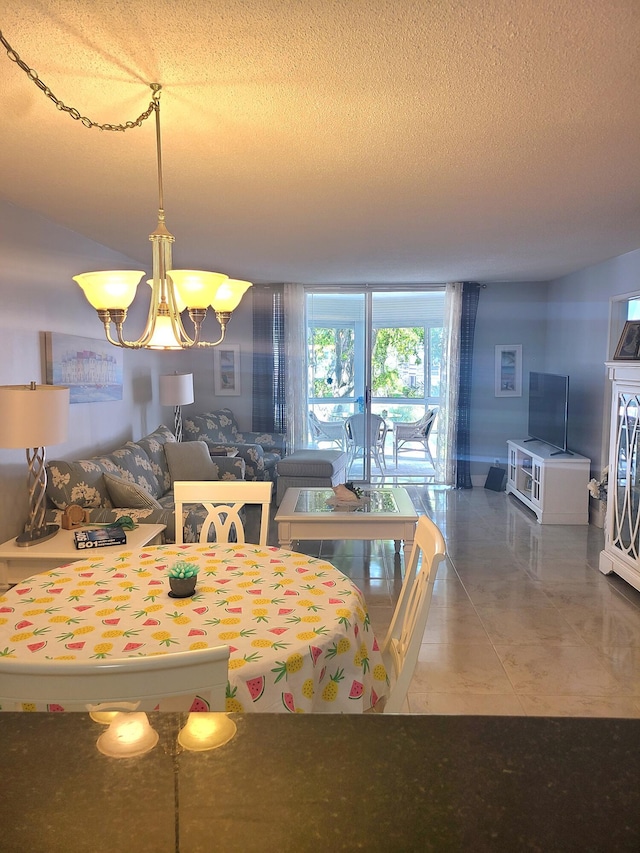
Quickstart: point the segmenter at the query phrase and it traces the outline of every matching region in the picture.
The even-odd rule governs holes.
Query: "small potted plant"
[[[184,561],[178,561],[169,568],[168,573],[171,590],[169,594],[172,597],[187,597],[193,595],[195,591],[198,569],[198,565]]]

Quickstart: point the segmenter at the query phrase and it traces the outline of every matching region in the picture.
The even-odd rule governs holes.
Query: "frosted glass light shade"
[[[187,307],[193,309],[207,309],[212,303],[219,286],[229,278],[225,275],[220,273],[194,270],[171,270],[168,274],[173,282],[177,294]]]
[[[110,757],[117,758],[128,758],[142,755],[151,750],[156,744],[159,738],[158,734],[151,726],[147,716],[144,712],[134,713],[121,712],[115,715],[106,731],[99,737],[96,745],[100,752]]]
[[[69,388],[60,386],[40,385],[30,385],[0,386],[0,447],[18,449],[44,447],[64,442],[67,437],[69,406]]]
[[[252,286],[251,282],[232,279],[228,279],[218,286],[218,288],[214,298],[209,302],[215,311],[224,312],[232,312],[239,304],[245,292]]]
[[[160,396],[160,401],[162,406],[180,406],[190,404],[194,402],[193,373],[183,374],[175,374],[163,375],[159,376]]]
[[[182,747],[190,751],[205,751],[215,749],[228,743],[236,735],[237,725],[225,713],[215,712],[201,712],[197,713],[190,713],[186,724],[179,733],[178,742]]]
[[[155,328],[151,339],[146,346],[152,349],[181,349],[180,343],[176,338],[171,324],[171,320],[169,316],[159,316],[156,317]]]
[[[117,271],[101,271],[84,273],[72,277],[82,289],[87,299],[96,310],[127,309],[132,303],[136,293],[137,286],[145,272],[139,271],[115,270]]]
[[[177,309],[180,314],[186,307],[186,304],[181,298],[178,292],[174,290],[174,295]],[[153,289],[153,279],[147,279],[147,284]]]

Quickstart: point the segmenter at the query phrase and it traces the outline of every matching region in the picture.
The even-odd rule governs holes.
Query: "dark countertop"
[[[178,714],[149,714],[161,740],[152,752],[139,758],[119,760],[102,756],[94,745],[103,728],[84,714],[1,714],[0,719],[0,752],[2,787],[0,795],[0,852],[5,853],[175,853],[338,851],[342,850],[393,851],[635,851],[640,850],[640,720],[623,719],[400,716],[368,715],[234,715],[239,730],[233,741],[217,750],[196,754],[176,747],[176,735],[186,717]]]

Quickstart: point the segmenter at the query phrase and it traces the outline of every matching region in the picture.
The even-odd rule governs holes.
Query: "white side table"
[[[35,574],[55,568],[60,565],[73,561],[87,559],[89,555],[105,549],[101,548],[90,551],[76,549],[73,530],[60,529],[54,537],[40,544],[24,547],[17,546],[14,538],[0,545],[0,589],[6,589],[9,584],[17,583]],[[137,550],[151,544],[161,544],[161,535],[165,528],[163,524],[139,524],[135,529],[126,531],[127,543],[121,546],[106,546],[110,552]]]

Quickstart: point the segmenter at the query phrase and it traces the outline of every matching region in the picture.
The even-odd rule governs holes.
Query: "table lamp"
[[[16,539],[16,545],[23,546],[38,544],[55,535],[60,526],[53,524],[45,524],[45,492],[47,480],[45,464],[45,445],[64,443],[67,436],[69,405],[69,387],[41,385],[32,382],[28,385],[0,386],[0,447],[14,449],[25,448],[28,464],[29,518],[24,531]]]
[[[174,433],[178,442],[182,441],[182,423],[181,406],[189,404],[194,402],[193,378],[193,373],[183,374],[174,373],[174,374],[160,376],[160,401],[163,406],[174,406]]]

